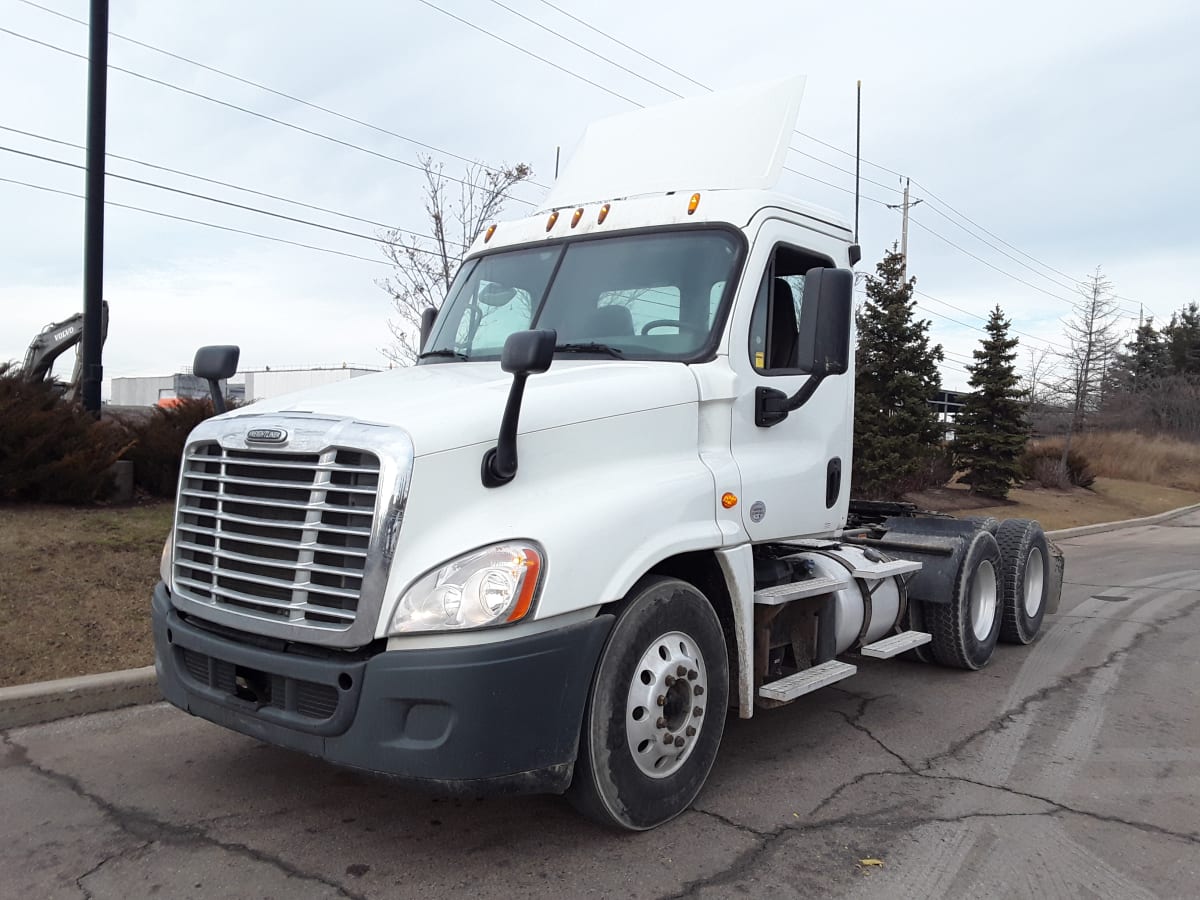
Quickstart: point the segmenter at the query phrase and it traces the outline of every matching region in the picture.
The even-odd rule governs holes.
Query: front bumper
[[[337,764],[372,771],[453,791],[563,792],[570,783],[585,703],[598,656],[612,624],[611,615],[510,641],[453,648],[350,654],[318,650],[200,627],[174,610],[166,586],[159,582],[154,591],[152,608],[157,677],[165,698],[185,711],[274,745],[298,750]]]

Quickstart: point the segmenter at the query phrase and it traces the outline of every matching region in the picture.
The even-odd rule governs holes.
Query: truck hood
[[[513,377],[501,370],[498,361],[423,365],[397,369],[258,401],[228,413],[222,418],[228,421],[309,414],[329,418],[348,418],[367,423],[400,426],[409,433],[417,456],[495,440]],[[603,418],[698,401],[698,385],[688,366],[679,363],[605,360],[556,360],[548,372],[528,377],[521,412],[519,433],[523,434]],[[260,423],[247,421],[248,429]]]

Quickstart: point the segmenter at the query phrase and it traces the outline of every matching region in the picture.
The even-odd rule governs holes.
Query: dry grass
[[[1001,519],[1026,518],[1038,520],[1046,530],[1053,530],[1141,517],[1200,503],[1200,491],[1182,489],[1112,478],[1098,477],[1092,489],[1073,488],[1064,490],[1030,487],[1011,490],[1007,503],[965,510],[938,506],[931,507],[963,516],[991,515]]]
[[[1091,470],[1100,476],[1200,492],[1200,443],[1189,442],[1166,436],[1147,436],[1131,431],[1113,431],[1109,432],[1090,432],[1077,436],[1072,442],[1072,448],[1078,450],[1086,459]],[[1062,438],[1038,441],[1037,445],[1062,447]]]
[[[161,548],[170,526],[173,507],[170,502],[156,502],[128,508],[80,508],[22,505],[0,506],[0,686],[142,666],[151,663],[150,596],[157,577]]]

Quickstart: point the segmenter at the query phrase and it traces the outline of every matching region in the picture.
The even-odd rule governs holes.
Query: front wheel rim
[[[981,642],[985,640],[991,632],[994,624],[997,605],[997,596],[995,570],[991,562],[984,559],[977,568],[970,588],[969,607],[972,630],[976,639]]]
[[[1041,607],[1043,598],[1045,565],[1043,555],[1040,548],[1035,547],[1030,551],[1026,562],[1024,584],[1024,606],[1026,614],[1029,618],[1035,617]]]
[[[639,770],[648,777],[659,779],[670,776],[679,770],[691,754],[701,735],[708,696],[707,670],[702,653],[696,641],[682,632],[674,631],[662,635],[648,646],[632,675],[625,712],[625,725],[628,748]]]

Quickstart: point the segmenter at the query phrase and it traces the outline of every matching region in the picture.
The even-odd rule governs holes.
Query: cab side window
[[[813,268],[834,265],[830,259],[785,245],[778,245],[764,273],[752,314],[749,333],[749,355],[754,368],[764,375],[779,375],[802,373],[798,360],[798,335],[806,272]]]

